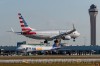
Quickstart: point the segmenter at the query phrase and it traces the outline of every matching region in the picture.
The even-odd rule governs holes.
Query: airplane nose
[[[80,36],[80,33],[76,31],[75,36],[76,34],[76,37]]]
[[[18,46],[17,50],[21,50],[23,48],[19,47]]]
[[[78,36],[80,36],[80,33],[77,31],[74,33]]]
[[[80,36],[80,33],[78,33],[78,36]]]

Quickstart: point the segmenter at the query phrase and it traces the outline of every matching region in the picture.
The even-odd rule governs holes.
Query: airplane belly
[[[42,35],[24,35],[27,37],[35,39],[50,39],[50,36]]]

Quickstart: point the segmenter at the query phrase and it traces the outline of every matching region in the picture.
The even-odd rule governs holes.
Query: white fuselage
[[[40,45],[21,45],[16,49],[19,51],[25,52],[23,51],[27,52],[38,51],[47,51],[57,48],[57,47],[50,46]]]
[[[33,31],[37,34],[25,35],[24,36],[35,39],[40,39],[53,40],[52,37],[62,34],[69,31],[64,30],[55,30],[53,31]],[[58,38],[64,39],[62,38],[64,37],[68,40],[70,40],[72,38],[76,38],[81,34],[76,31],[74,31],[74,32],[68,35],[65,35]]]

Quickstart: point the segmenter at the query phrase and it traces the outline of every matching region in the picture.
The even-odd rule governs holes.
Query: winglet
[[[11,26],[11,31],[14,32],[13,28]]]
[[[9,31],[6,32],[13,32],[14,34],[14,31],[12,27],[11,26],[11,30]]]

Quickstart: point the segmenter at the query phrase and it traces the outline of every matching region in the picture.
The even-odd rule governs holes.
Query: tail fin
[[[75,26],[74,25],[73,23],[73,29],[76,30]]]
[[[28,25],[22,16],[21,13],[18,13],[19,18],[22,31],[23,32],[33,31],[32,30],[32,28],[28,27]]]

